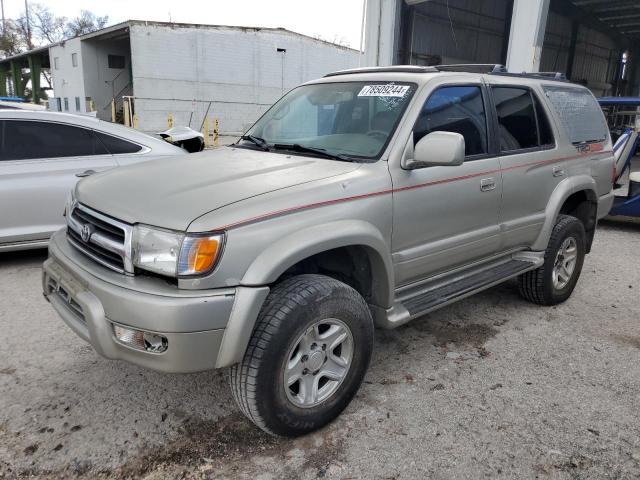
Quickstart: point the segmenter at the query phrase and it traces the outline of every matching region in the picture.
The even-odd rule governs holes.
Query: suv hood
[[[351,172],[358,168],[359,164],[312,157],[265,152],[242,148],[224,147],[217,150],[181,156],[176,156],[114,169],[88,177],[77,184],[76,197],[78,201],[96,210],[128,223],[142,223],[172,229],[184,231],[194,219],[209,212],[249,198],[297,185]]]

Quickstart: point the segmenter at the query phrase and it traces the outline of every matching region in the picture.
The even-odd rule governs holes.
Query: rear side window
[[[100,155],[109,154],[91,130],[64,124],[49,122],[13,120],[4,120],[3,144],[0,150],[0,160],[15,160]]]
[[[496,107],[498,122],[498,133],[501,152],[524,149],[535,148],[539,146],[535,111],[532,98],[528,89],[504,87],[493,87],[493,94]]]
[[[106,134],[96,131],[95,133],[100,140],[111,154],[123,154],[134,153],[139,152],[142,148],[141,146],[131,142]]]
[[[603,113],[594,96],[587,89],[566,87],[551,85],[544,85],[543,89],[551,102],[570,140],[574,144],[600,142],[608,138],[608,129]]]
[[[487,154],[487,126],[485,108],[481,90],[479,86],[452,86],[450,87],[443,87],[435,91],[424,104],[414,128],[414,142],[416,143],[424,136],[435,131],[445,131],[461,134],[465,140],[465,152],[467,156]]]

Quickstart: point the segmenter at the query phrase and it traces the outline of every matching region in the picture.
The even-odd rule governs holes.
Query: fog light
[[[135,349],[155,353],[161,353],[167,350],[168,345],[168,341],[166,337],[153,333],[127,328],[114,324],[114,333],[118,341],[123,344]]]

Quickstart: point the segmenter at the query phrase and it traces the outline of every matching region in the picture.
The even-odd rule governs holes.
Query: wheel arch
[[[394,285],[392,264],[388,245],[380,231],[370,223],[362,221],[336,221],[303,229],[281,239],[261,252],[250,265],[236,290],[236,298],[230,319],[227,325],[216,363],[216,368],[231,366],[242,359],[248,344],[261,308],[269,292],[269,285],[273,285],[289,271],[306,260],[328,252],[351,250],[365,256],[370,265],[371,291],[369,302],[378,307],[387,308],[391,305]]]
[[[594,236],[597,218],[598,197],[596,191],[596,182],[592,177],[584,175],[571,177],[558,184],[552,193],[545,211],[546,219],[542,229],[532,247],[533,250],[545,250],[555,223],[560,214],[566,214],[574,216],[583,222],[587,236],[587,253],[589,253]]]
[[[369,270],[371,280],[369,295],[364,295],[368,302],[387,309],[392,303],[393,289],[393,270],[389,246],[379,230],[368,222],[357,220],[343,220],[314,226],[298,231],[281,239],[261,252],[249,266],[240,283],[244,286],[261,286],[273,284],[289,272],[295,271],[296,267],[303,265],[305,261],[316,260],[320,257],[334,254],[345,255],[359,267]],[[301,273],[311,273],[301,268]],[[360,276],[366,275],[366,272],[360,272]],[[367,266],[363,267],[362,262],[367,262]]]

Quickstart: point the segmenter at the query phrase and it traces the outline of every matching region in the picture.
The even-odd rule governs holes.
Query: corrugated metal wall
[[[438,1],[434,0],[410,7],[404,21],[410,32],[407,36],[406,51],[411,51],[410,63],[423,65],[435,63],[439,58],[441,63],[501,63],[503,59],[508,7],[509,0],[442,0]]]
[[[583,25],[579,25],[572,73],[570,80],[586,84],[596,95],[605,95],[609,94],[613,84],[619,60],[620,49],[610,37],[598,31]],[[550,11],[547,25],[541,63],[541,71],[556,71],[567,73],[572,29],[572,19]]]
[[[441,63],[504,63],[510,26],[511,0],[434,0],[411,6],[405,5],[400,28],[402,33],[399,47],[398,62],[425,65]],[[597,95],[609,94],[614,79],[620,51],[613,40],[606,35],[584,25],[580,25],[577,34],[576,48],[573,65],[572,80],[586,84]],[[573,20],[550,10],[548,17],[540,70],[567,73]]]

